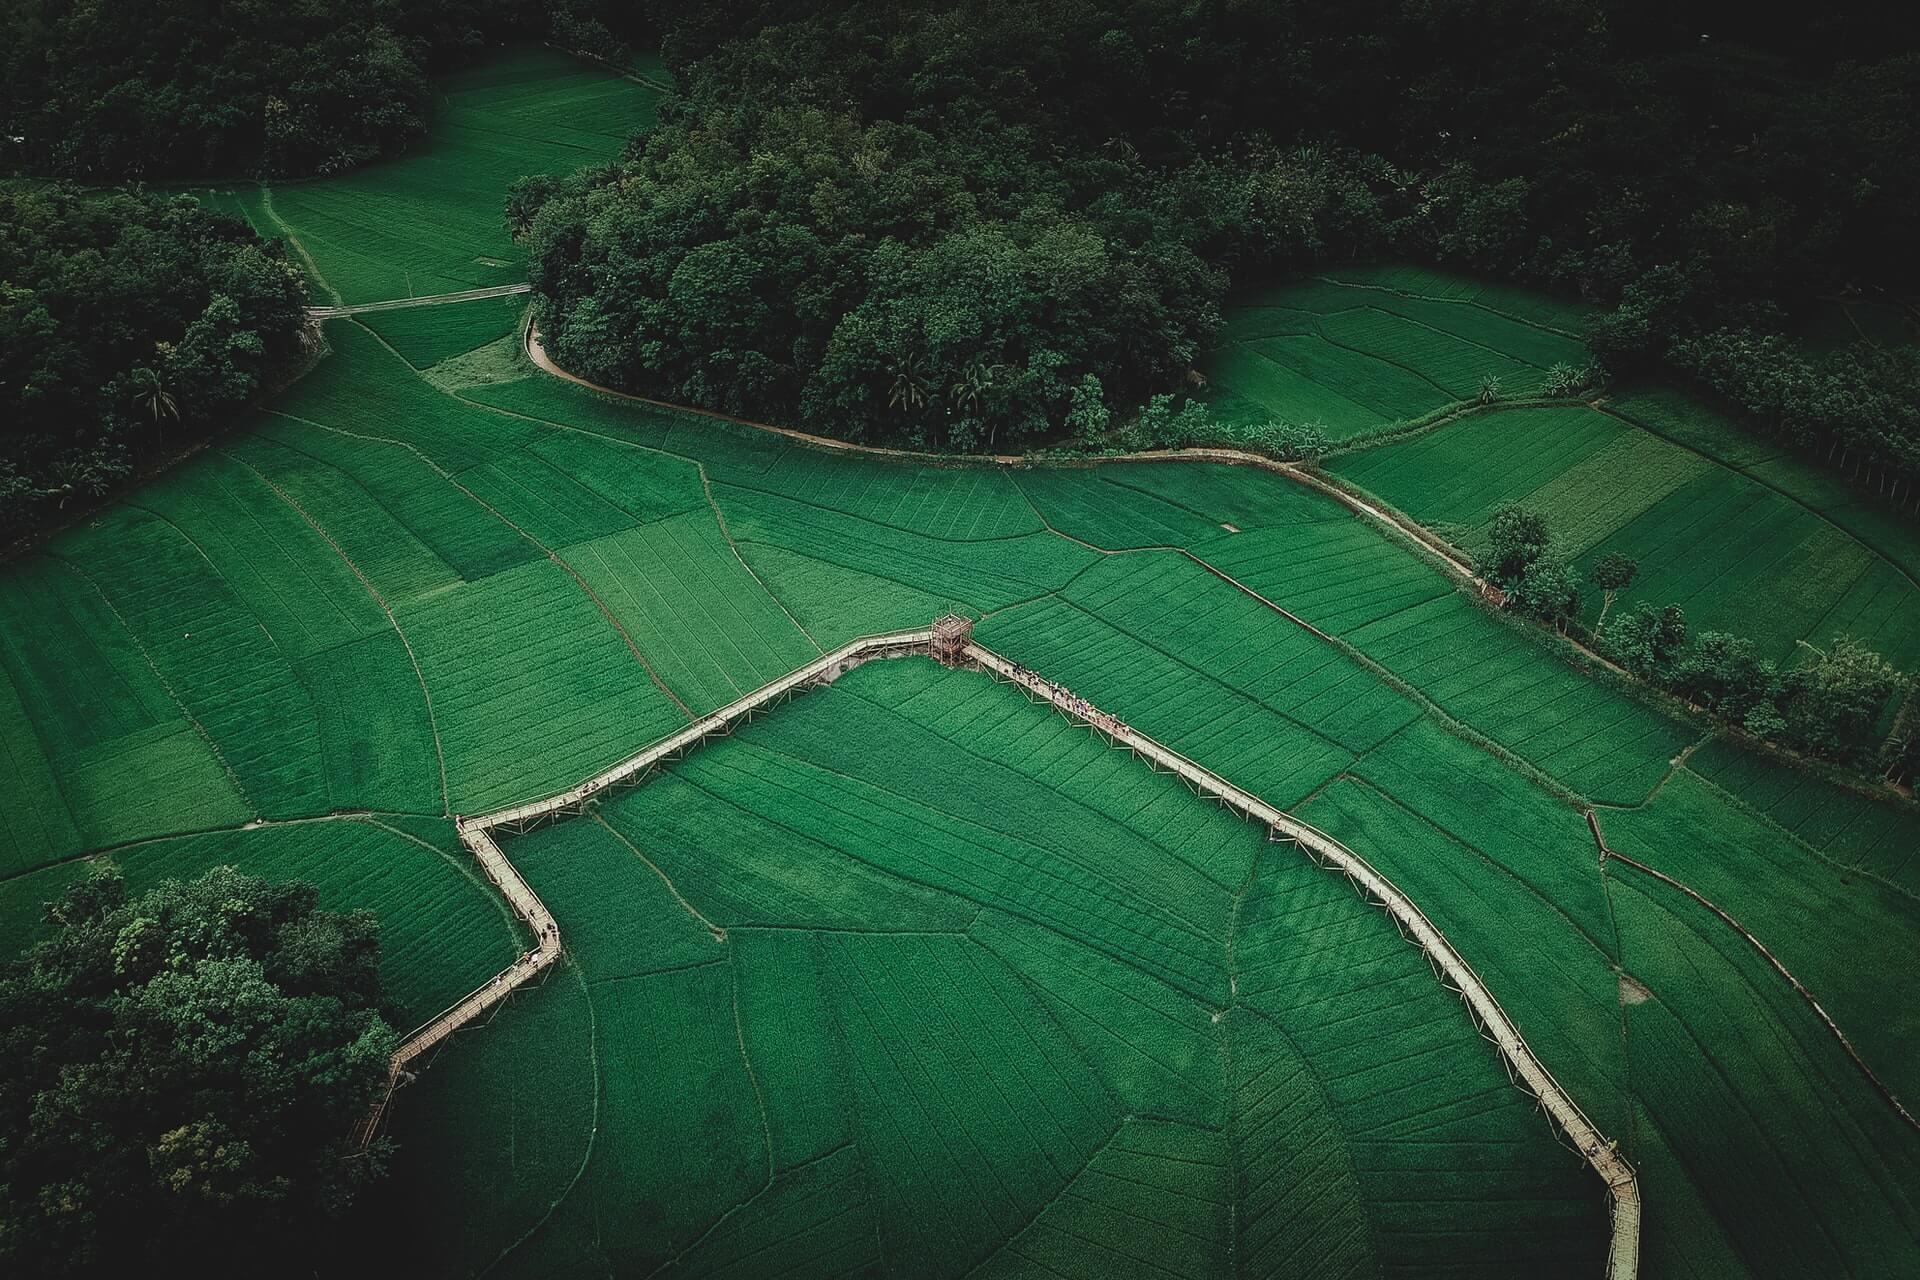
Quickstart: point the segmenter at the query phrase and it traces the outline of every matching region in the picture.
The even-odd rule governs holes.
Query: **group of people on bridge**
[[[1025,685],[1042,689],[1055,704],[1062,707],[1078,718],[1113,737],[1121,737],[1131,732],[1128,726],[1116,716],[1097,707],[1065,687],[1047,679],[1016,662],[1010,664],[1014,677]]]

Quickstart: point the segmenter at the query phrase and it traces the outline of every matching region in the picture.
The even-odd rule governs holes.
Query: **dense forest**
[[[1639,0],[1368,0],[1341,6],[1213,0],[735,1],[693,5],[582,0],[318,0],[292,7],[185,0],[28,0],[0,14],[5,71],[0,168],[86,180],[333,172],[402,150],[431,114],[430,74],[505,40],[544,40],[613,59],[660,41],[681,87],[617,164],[523,181],[507,199],[508,226],[528,244],[544,333],[562,361],[599,381],[839,435],[962,450],[1075,438],[1173,444],[1214,425],[1179,404],[1231,290],[1338,260],[1392,257],[1452,265],[1584,297],[1606,308],[1589,336],[1600,377],[1678,376],[1718,395],[1762,429],[1911,503],[1920,473],[1920,354],[1912,344],[1808,346],[1796,336],[1817,299],[1880,296],[1909,307],[1920,282],[1920,173],[1910,163],[1920,111],[1920,18],[1851,0],[1781,23],[1719,3]],[[0,520],[17,527],[123,476],[143,450],[217,424],[291,348],[297,285],[285,262],[238,227],[153,197],[11,187],[0,242],[9,438],[0,465]],[[1318,447],[1309,423],[1254,427],[1246,443],[1301,457]]]
[[[117,872],[109,867],[79,881],[45,909],[53,935],[0,967],[0,1268],[16,1276],[239,1275],[311,1274],[339,1244],[332,1233],[358,1190],[380,1174],[380,1153],[357,1157],[350,1147],[352,1128],[383,1090],[395,1035],[381,1015],[377,925],[370,913],[325,912],[310,883],[274,884],[224,867],[132,897]]]
[[[565,363],[622,386],[859,438],[958,447],[1033,437],[1179,387],[1231,287],[1334,259],[1392,255],[1455,265],[1580,295],[1610,309],[1591,335],[1594,352],[1616,376],[1657,368],[1702,382],[1802,449],[1909,482],[1920,469],[1920,361],[1911,350],[1807,350],[1793,339],[1798,315],[1822,295],[1911,293],[1920,265],[1908,228],[1920,214],[1920,174],[1911,166],[1920,101],[1914,18],[1844,3],[1780,26],[1722,5],[1554,0],[1367,1],[1346,5],[984,0],[978,4],[738,1],[659,16],[682,91],[619,165],[521,185],[508,222],[531,245],[544,327]]]
[[[102,495],[149,456],[225,427],[270,377],[299,360],[306,284],[279,240],[264,241],[239,219],[210,213],[189,197],[165,198],[137,191],[84,192],[69,185],[0,181],[0,452],[0,538]]]
[[[545,40],[615,56],[644,30],[644,15],[617,0],[303,0],[296,4],[233,0],[211,5],[202,0],[16,0],[0,8],[0,169],[94,181],[196,177],[282,176],[334,173],[392,154],[425,129],[431,97],[429,74],[507,40]]]

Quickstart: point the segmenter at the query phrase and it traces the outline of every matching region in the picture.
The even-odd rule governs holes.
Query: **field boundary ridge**
[[[305,309],[308,319],[315,321],[352,316],[364,313],[397,310],[425,306],[452,304],[525,294],[533,291],[531,283],[521,282],[513,284],[484,287],[442,294],[417,296],[360,303],[309,306]]]
[[[1909,1127],[1920,1132],[1920,1123],[1892,1090],[1860,1055],[1849,1038],[1812,993],[1763,942],[1726,910],[1690,886],[1665,872],[1610,847],[1600,829],[1596,812],[1590,809],[1584,814],[1603,865],[1609,860],[1616,861],[1676,890],[1712,914],[1748,944],[1809,1007],[1836,1040],[1848,1059]]]

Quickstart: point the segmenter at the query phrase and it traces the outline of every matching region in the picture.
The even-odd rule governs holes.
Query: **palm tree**
[[[159,431],[164,419],[171,418],[177,421],[179,417],[177,400],[161,374],[145,365],[132,370],[130,377],[135,401],[146,408]]]
[[[929,388],[922,369],[923,363],[921,356],[912,354],[895,364],[893,371],[894,377],[889,394],[888,406],[903,412],[920,409],[925,405]]]
[[[955,408],[968,416],[977,416],[987,393],[1005,370],[1005,365],[990,364],[982,358],[975,358],[950,389],[950,397]]]

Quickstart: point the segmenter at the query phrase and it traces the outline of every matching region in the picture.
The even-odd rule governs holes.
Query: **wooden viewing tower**
[[[971,642],[972,620],[957,614],[949,614],[934,620],[931,629],[930,654],[935,661],[952,668],[968,666],[966,651]]]

